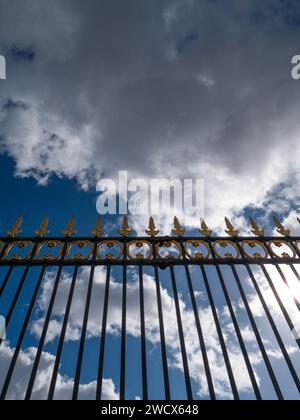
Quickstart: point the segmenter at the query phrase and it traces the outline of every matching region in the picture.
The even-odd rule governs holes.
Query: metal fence
[[[218,399],[214,362],[210,356],[206,328],[201,317],[201,303],[196,285],[200,284],[206,295],[205,306],[209,306],[228,380],[229,391],[235,400],[244,398],[237,382],[239,374],[247,373],[253,396],[260,401],[267,393],[263,386],[271,387],[275,398],[281,400],[289,397],[285,392],[285,371],[289,376],[295,390],[293,395],[300,396],[299,370],[295,360],[299,357],[300,336],[298,336],[300,297],[291,290],[291,283],[299,287],[300,237],[295,237],[275,218],[276,225],[279,236],[267,237],[262,229],[251,218],[252,236],[242,237],[226,218],[226,237],[215,237],[203,221],[198,237],[188,237],[176,217],[172,237],[161,237],[151,217],[145,237],[133,237],[126,217],[117,237],[105,237],[101,219],[99,219],[91,237],[75,237],[75,222],[72,218],[62,237],[48,237],[48,219],[44,220],[35,237],[20,237],[22,220],[18,220],[5,238],[0,238],[0,265],[2,277],[0,281],[0,304],[6,291],[11,287],[14,271],[20,266],[23,270],[4,314],[8,333],[18,302],[22,300],[25,313],[3,380],[0,399],[7,399],[18,360],[24,348],[24,340],[36,307],[45,273],[50,268],[55,268],[56,272],[27,384],[22,392],[26,400],[31,399],[41,360],[63,270],[67,266],[72,272],[72,279],[66,302],[47,396],[50,400],[54,398],[79,269],[90,267],[84,305],[72,395],[73,400],[78,399],[85,347],[88,339],[87,332],[96,268],[102,266],[106,276],[103,300],[98,360],[93,366],[96,379],[95,398],[99,401],[103,396],[104,368],[106,356],[109,352],[107,337],[108,317],[111,288],[111,275],[113,267],[121,267],[121,277],[118,281],[122,290],[120,314],[120,349],[118,394],[121,401],[126,399],[127,375],[131,368],[127,358],[128,269],[135,267],[138,279],[140,328],[138,336],[140,350],[135,361],[140,367],[141,383],[141,399],[149,400],[149,373],[152,368],[147,352],[147,320],[145,313],[144,273],[151,268],[155,285],[159,332],[159,342],[162,371],[163,399],[173,399],[172,390],[174,386],[170,372],[173,368],[170,363],[162,294],[162,276],[168,276],[174,307],[174,323],[178,332],[181,358],[180,368],[184,377],[185,396],[189,401],[200,397],[195,395],[194,378],[191,372],[191,359],[188,348],[186,327],[183,316],[182,294],[178,289],[179,280],[185,283],[194,323],[200,359],[207,385],[206,399]],[[244,372],[237,372],[229,345],[228,333],[224,328],[214,289],[219,286],[232,327],[231,333],[236,339],[243,362]],[[267,377],[263,382],[259,379],[244,330],[241,326],[237,304],[232,301],[230,288],[234,282],[238,296],[237,301],[246,317],[247,330],[251,332]],[[279,354],[274,358],[252,305],[254,297],[259,303],[269,328],[272,332]],[[261,281],[262,276],[284,322],[281,326]],[[38,270],[38,275],[32,284],[31,294],[23,292],[34,267]],[[244,270],[253,289],[251,297],[245,283],[245,276],[241,276],[240,267]],[[287,306],[281,290],[290,294],[293,308]],[[277,368],[274,359],[281,360],[285,370]],[[270,272],[269,267],[276,271],[276,280]],[[179,266],[182,271],[179,279],[177,270]],[[5,345],[5,339],[0,339],[0,346]],[[211,266],[216,274],[211,274]],[[261,272],[258,279],[257,268]]]

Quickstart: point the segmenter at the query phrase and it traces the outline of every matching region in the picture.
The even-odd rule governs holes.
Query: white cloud
[[[25,351],[21,351],[19,357],[12,382],[7,395],[7,399],[12,400],[20,400],[24,398],[31,370],[33,365],[36,352],[36,348],[29,348]],[[55,361],[55,357],[48,353],[43,352],[40,363],[37,377],[35,382],[32,399],[43,400],[47,398],[52,373]],[[62,400],[69,399],[73,389],[74,383],[72,379],[58,374],[55,395],[55,399]],[[3,343],[0,350],[0,376],[2,385],[8,367],[14,351],[7,343]],[[95,399],[96,391],[96,382],[92,382],[88,384],[81,384],[79,389],[80,399],[84,399],[91,400]],[[111,379],[104,379],[103,384],[103,399],[110,400],[118,400],[119,396],[116,392],[114,384]]]
[[[299,17],[299,5],[294,2],[288,5],[277,1],[231,1],[226,7],[220,2],[169,2],[163,3],[133,1],[128,5],[108,1],[83,3],[79,0],[60,2],[56,0],[46,5],[36,0],[17,1],[13,0],[3,6],[0,19],[1,47],[8,54],[9,79],[1,85],[2,108],[1,113],[1,150],[15,159],[17,176],[33,176],[41,183],[47,183],[52,174],[77,179],[84,188],[93,187],[102,173],[114,177],[119,169],[128,169],[131,174],[145,177],[170,176],[206,178],[206,212],[209,224],[218,227],[225,214],[232,218],[247,206],[263,207],[267,196],[274,203],[278,197],[268,195],[282,182],[292,185],[291,173],[299,173],[298,157],[299,153],[299,92],[290,76],[290,60],[297,51],[300,28],[295,23]],[[14,60],[9,51],[15,44],[20,48],[33,48],[36,56],[32,62]],[[9,100],[25,102],[26,108],[2,107]],[[186,218],[186,225],[195,226],[199,222]]]

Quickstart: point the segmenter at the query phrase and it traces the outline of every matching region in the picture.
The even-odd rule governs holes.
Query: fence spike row
[[[256,236],[260,237],[264,237],[265,233],[265,231],[259,227],[257,223],[254,219],[250,217],[249,219],[252,227],[251,233],[252,233]]]
[[[277,228],[277,232],[281,235],[286,237],[290,236],[291,232],[290,230],[285,228],[281,221],[275,216],[272,218],[274,218],[275,224]]]
[[[180,237],[184,236],[185,232],[185,229],[183,229],[181,223],[180,223],[178,218],[176,216],[174,219],[174,229],[172,231],[173,234]]]
[[[129,236],[132,232],[131,227],[130,229],[129,224],[127,216],[126,215],[123,219],[122,225],[120,230],[119,231],[120,235],[124,237],[125,237]]]
[[[74,236],[77,232],[74,228],[75,228],[75,218],[72,216],[70,220],[66,230],[62,231],[62,232],[66,237],[70,237]]]
[[[158,236],[160,232],[160,231],[156,229],[156,227],[155,222],[153,217],[150,217],[149,221],[149,225],[147,230],[145,231],[148,236],[153,237]]]
[[[210,230],[206,224],[207,223],[203,220],[201,220],[201,229],[199,230],[201,234],[205,236],[206,237],[210,237],[212,234],[213,233],[212,230]]]
[[[50,232],[49,230],[48,232],[49,218],[47,217],[46,216],[43,220],[39,229],[35,231],[36,238],[37,237],[43,238],[46,237]]]
[[[104,236],[103,222],[102,217],[99,217],[97,221],[96,226],[91,232],[94,237],[99,238],[103,236]]]
[[[21,217],[19,217],[15,223],[9,231],[7,231],[7,236],[13,238],[14,238],[18,235],[22,233],[21,227],[23,222],[23,218]]]
[[[230,221],[227,217],[225,217],[225,221],[227,228],[225,231],[225,233],[232,237],[238,237],[239,233],[239,230],[235,229],[231,222]]]

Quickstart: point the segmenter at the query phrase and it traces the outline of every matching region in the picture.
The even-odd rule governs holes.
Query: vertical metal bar
[[[293,331],[295,327],[280,297],[272,280],[269,274],[263,264],[260,265],[260,266],[271,289],[280,308],[285,319],[291,331]],[[300,386],[300,381],[299,384]]]
[[[170,385],[168,367],[167,351],[166,347],[165,332],[163,314],[161,295],[160,283],[158,269],[156,265],[154,267],[155,279],[157,299],[158,311],[159,322],[160,334],[161,348],[162,360],[164,379],[165,394],[165,398],[167,401],[171,400]]]
[[[50,300],[45,320],[37,351],[35,359],[29,381],[25,397],[25,400],[30,400],[32,393],[40,361],[49,326],[56,297],[61,277],[63,265],[64,264],[60,263],[57,272]],[[65,258],[67,247],[67,241],[64,245],[63,252],[61,258],[61,262]]]
[[[8,328],[13,314],[24,286],[26,280],[30,269],[31,268],[30,263],[34,257],[37,249],[38,244],[36,243],[33,248],[31,256],[29,260],[25,262],[26,266],[17,289],[16,293],[12,302],[10,308],[6,317],[6,328]],[[4,340],[0,339],[0,348]]]
[[[145,318],[144,297],[143,274],[143,268],[141,264],[139,266],[139,282],[140,304],[140,316],[141,338],[141,351],[142,373],[142,378],[143,396],[143,400],[146,401],[148,400],[148,394],[147,371],[147,356],[146,341]]]
[[[170,268],[172,284],[174,299],[177,319],[179,336],[181,349],[184,373],[188,400],[193,400],[193,395],[190,376],[186,349],[183,328],[180,307],[177,288],[175,275],[174,268],[173,264],[170,264]]]
[[[261,292],[257,282],[253,273],[249,265],[250,264],[246,264],[247,270],[249,274],[263,307],[277,341],[281,350],[285,360],[289,368],[291,374],[294,380],[296,387],[300,393],[300,385],[298,377],[292,362],[289,356],[282,339],[271,314],[264,298]]]
[[[241,332],[234,310],[232,306],[230,297],[227,290],[223,275],[218,264],[216,268],[221,285],[230,314],[233,324],[237,337],[243,356],[251,382],[255,395],[258,400],[262,400],[262,398],[255,374],[250,361],[248,354]]]
[[[212,293],[210,287],[207,275],[203,264],[200,264],[201,271],[209,301],[217,331],[218,336],[220,343],[229,380],[234,399],[236,400],[240,400],[239,394],[234,376],[226,345],[225,341],[219,320]]]
[[[279,265],[279,264],[276,263],[275,266],[281,278],[288,289],[291,295],[298,310],[299,312],[300,310],[300,304],[299,300],[295,297],[291,291],[291,289],[288,281],[286,277],[282,271]],[[294,268],[291,263],[289,266]]]
[[[0,298],[1,298],[7,285],[10,278],[12,274],[13,268],[15,267],[11,266],[10,266],[8,271],[2,284],[0,288]]]
[[[58,347],[56,354],[55,362],[51,380],[50,385],[48,396],[48,400],[52,400],[54,396],[57,379],[61,358],[65,339],[67,328],[69,318],[74,294],[75,287],[77,279],[78,271],[79,267],[77,264],[74,269],[73,276],[71,284],[66,308],[60,337]]]
[[[200,346],[203,360],[204,368],[206,375],[207,382],[211,400],[216,400],[216,396],[210,368],[205,343],[202,329],[199,316],[197,304],[191,278],[189,267],[186,263],[185,265],[185,269],[189,290],[190,295],[192,303],[196,325]]]
[[[96,396],[97,401],[101,400],[102,394],[103,375],[104,367],[104,358],[105,354],[106,336],[107,325],[108,311],[109,295],[110,283],[110,279],[111,267],[109,264],[107,267],[107,271],[105,291],[103,311],[102,322],[101,340],[98,371],[98,376]]]
[[[46,266],[44,265],[41,270],[32,298],[20,333],[14,353],[13,357],[10,364],[6,377],[1,393],[0,400],[5,400],[8,391],[12,376],[14,372],[15,367],[21,348],[27,329],[36,301],[41,284],[45,274]]]
[[[120,377],[120,400],[123,401],[125,400],[125,396],[126,374],[126,333],[127,301],[127,267],[124,262],[123,269],[123,274],[122,297],[122,322],[121,345],[121,354]]]
[[[76,369],[73,392],[72,400],[77,400],[79,391],[81,371],[83,359],[85,345],[87,329],[89,314],[93,287],[95,268],[94,262],[91,266],[91,270],[89,279],[87,295],[84,315],[81,336],[79,350]],[[95,246],[96,249],[96,245]]]
[[[267,369],[270,376],[271,381],[273,385],[278,399],[283,400],[284,398],[270,361],[262,339],[257,326],[249,304],[234,264],[231,264],[231,268],[233,272],[240,294],[247,313],[249,319],[261,353],[265,363]]]

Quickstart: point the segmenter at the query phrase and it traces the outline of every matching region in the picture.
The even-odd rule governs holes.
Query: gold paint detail
[[[156,229],[155,221],[154,221],[153,217],[150,217],[149,221],[149,225],[147,230],[145,232],[147,235],[151,237],[155,237],[159,235],[160,231]]]
[[[31,257],[34,245],[35,244],[31,241],[13,241],[8,247],[4,255],[4,259],[8,261],[26,261]],[[24,248],[29,247],[28,253],[23,256],[20,253],[14,254],[11,256],[9,256],[10,253],[15,247],[21,250],[22,249],[26,249]]]
[[[201,229],[199,230],[201,234],[205,236],[206,237],[211,237],[212,233],[213,233],[212,230],[210,230],[206,224],[206,223],[203,219],[201,222]]]
[[[122,259],[123,253],[123,245],[120,241],[114,240],[105,240],[100,242],[97,246],[97,258],[100,260],[114,261],[118,261]],[[109,248],[107,249],[114,249],[112,248],[117,247],[119,252],[116,257],[111,253],[106,253],[105,256],[101,256],[101,249],[105,247]]]
[[[252,227],[251,233],[258,237],[264,237],[265,233],[264,230],[259,227],[257,223],[254,219],[250,217],[249,219]]]
[[[247,258],[251,260],[260,259],[266,259],[269,257],[269,253],[266,247],[261,241],[255,240],[246,240],[241,242],[241,246],[246,257]],[[248,246],[253,249],[256,247],[259,247],[263,250],[264,254],[264,256],[262,253],[258,252],[256,252],[252,255],[248,253],[245,247]]]
[[[208,243],[204,241],[198,240],[189,240],[185,242],[184,246],[185,252],[189,259],[193,260],[198,259],[207,260],[209,259],[211,255],[211,251]],[[189,245],[190,245],[194,248],[198,248],[202,245],[205,247],[207,252],[205,256],[203,253],[197,252],[193,256],[189,249]]]
[[[7,231],[7,236],[11,238],[15,238],[18,235],[22,233],[21,227],[23,222],[23,218],[21,217],[19,217],[15,223],[9,231]]]
[[[226,234],[228,234],[228,236],[236,238],[239,234],[239,230],[236,230],[230,221],[227,217],[225,217],[225,221],[227,229],[225,231]]]
[[[155,247],[156,254],[158,259],[167,260],[181,260],[183,257],[183,251],[182,251],[180,243],[176,241],[171,239],[167,239],[157,243]],[[178,256],[174,256],[170,253],[165,256],[161,256],[161,250],[162,248],[166,248],[168,249],[172,248],[172,244],[176,248],[178,252]]]
[[[45,217],[43,220],[39,229],[35,231],[35,233],[36,237],[45,238],[50,232],[48,230],[49,221],[48,217]]]
[[[93,247],[94,247],[93,243],[87,240],[83,240],[81,241],[74,241],[69,243],[67,247],[66,256],[66,260],[71,261],[79,261],[77,262],[83,261],[87,261],[92,257],[93,251]],[[88,253],[85,257],[81,252],[77,252],[73,257],[70,254],[72,250],[74,247],[78,247],[80,249],[88,248]]]
[[[97,221],[96,226],[91,232],[94,237],[99,238],[104,236],[103,222],[102,217],[99,217]]]
[[[122,237],[126,237],[130,235],[132,232],[131,228],[130,230],[128,219],[126,215],[123,219],[121,229],[120,228],[119,232]]]
[[[213,249],[217,257],[221,259],[221,260],[234,259],[240,259],[240,257],[241,255],[238,247],[237,244],[229,240],[216,240],[213,245]],[[224,249],[225,249],[229,246],[232,246],[236,252],[236,253],[235,257],[231,252],[227,252],[224,256],[221,255],[218,250],[218,246],[220,246]]]
[[[70,237],[74,236],[77,232],[75,229],[75,218],[72,216],[70,220],[66,230],[62,231],[63,235],[66,237]]]
[[[296,252],[288,242],[284,240],[272,240],[268,242],[268,246],[269,246],[273,254],[276,258],[283,259],[289,259],[296,258]],[[280,254],[279,254],[274,250],[273,245],[277,248],[281,248],[284,246],[288,247],[291,252],[292,252],[292,256],[287,253],[288,252],[283,252]]]
[[[62,258],[63,250],[63,246],[64,246],[63,242],[56,240],[47,240],[49,241],[44,241],[39,244],[36,253],[36,259],[39,260],[49,262],[53,261],[57,261]],[[47,247],[49,250],[53,250],[57,245],[59,248],[57,255],[54,255],[49,252],[43,256],[40,255],[41,252],[43,248]]]
[[[129,242],[126,247],[126,254],[128,258],[132,261],[148,261],[152,259],[153,257],[153,248],[151,243],[147,241],[143,240],[134,240],[130,242]],[[131,250],[132,246],[134,246],[139,249],[143,248],[144,246],[148,247],[149,251],[148,257],[144,254],[146,253],[140,252],[135,256],[131,254]]]
[[[185,229],[183,229],[181,223],[180,223],[178,218],[176,216],[174,219],[174,229],[172,229],[172,233],[177,236],[179,237],[183,237],[185,233]]]
[[[288,237],[290,236],[291,232],[289,229],[286,229],[279,219],[276,217],[274,217],[274,221],[277,229],[276,229],[279,234],[283,236]]]

